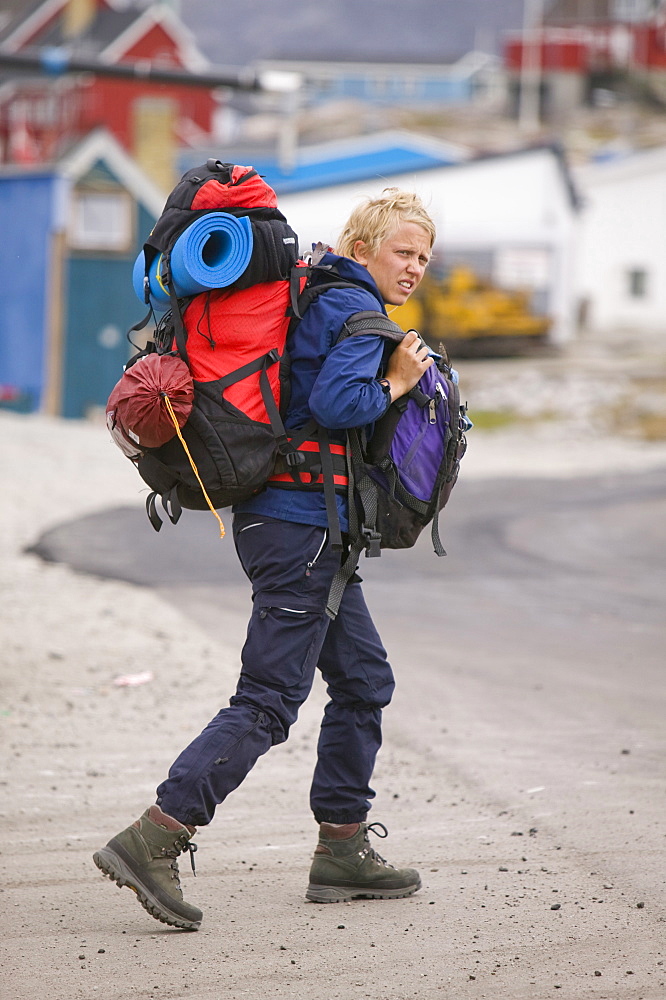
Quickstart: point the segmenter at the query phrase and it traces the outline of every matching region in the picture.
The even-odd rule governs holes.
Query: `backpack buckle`
[[[298,466],[304,464],[305,460],[305,455],[299,451],[295,450],[287,452],[284,456],[287,466],[292,467]]]
[[[381,534],[373,528],[363,525],[360,533],[364,540],[364,545],[366,552],[366,557],[377,557],[381,556]]]

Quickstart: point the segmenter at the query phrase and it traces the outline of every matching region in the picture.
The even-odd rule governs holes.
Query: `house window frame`
[[[126,255],[134,248],[135,216],[135,205],[130,193],[121,187],[101,187],[87,185],[73,190],[68,230],[68,242],[71,249],[83,253],[103,253],[107,255]],[[95,216],[102,220],[102,225],[94,225]]]

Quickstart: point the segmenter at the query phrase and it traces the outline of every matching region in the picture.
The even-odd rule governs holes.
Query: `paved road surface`
[[[242,995],[393,999],[477,996],[533,1000],[544,997],[664,1000],[666,996],[665,727],[666,470],[629,477],[618,475],[592,479],[461,482],[441,523],[448,559],[437,560],[424,537],[415,549],[361,563],[368,598],[398,676],[398,692],[385,720],[386,739],[376,776],[381,795],[374,812],[392,828],[385,855],[423,867],[424,890],[390,911],[385,907],[306,908],[306,918],[277,900],[275,852],[264,846],[264,836],[284,849],[280,879],[303,879],[302,795],[323,694],[317,687],[286,747],[277,748],[250,776],[229,816],[234,836],[221,818],[214,826],[224,860],[224,894],[250,842],[256,867],[242,895],[217,900],[206,933],[219,933],[219,922],[246,944],[237,947],[247,988],[202,967],[190,990],[154,994],[148,972],[145,995],[200,997]],[[189,515],[155,536],[139,510],[124,507],[62,526],[41,538],[36,551],[85,571],[151,586],[191,614],[226,650],[241,646],[249,597],[229,538],[220,544],[212,515]],[[203,931],[175,962],[184,981],[191,955],[205,954]],[[275,921],[283,928],[291,970],[282,968]],[[192,664],[192,687],[180,693],[196,701],[199,665]],[[283,810],[300,810],[293,837]],[[145,966],[156,974],[165,952]]]

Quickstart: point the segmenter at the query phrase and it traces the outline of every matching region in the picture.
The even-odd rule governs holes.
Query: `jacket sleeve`
[[[377,380],[382,369],[385,344],[384,338],[373,334],[363,334],[347,338],[335,344],[326,358],[314,384],[309,400],[310,410],[318,423],[333,430],[362,427],[373,423],[386,412],[391,401]]]

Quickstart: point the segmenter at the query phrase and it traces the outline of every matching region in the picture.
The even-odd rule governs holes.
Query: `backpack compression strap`
[[[183,361],[189,366],[189,361],[186,344],[187,340],[187,333],[185,329],[182,312],[173,281],[171,269],[170,253],[166,251],[163,255],[162,272],[164,283],[168,291],[172,309],[172,315],[174,330],[174,336],[178,353]]]
[[[349,548],[347,557],[333,579],[327,600],[326,613],[332,620],[336,619],[345,588],[356,570],[361,552],[365,549],[368,557],[377,557],[381,555],[381,534],[376,530],[377,512],[377,488],[366,471],[363,460],[363,452],[358,429],[349,429],[347,443],[349,478],[348,494]],[[357,494],[362,498],[363,512],[363,524],[359,522],[358,512],[356,502]]]

